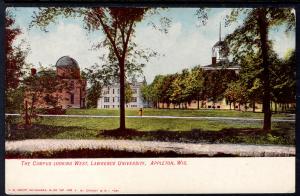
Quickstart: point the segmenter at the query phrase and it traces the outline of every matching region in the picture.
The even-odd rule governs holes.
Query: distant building
[[[101,109],[106,108],[119,108],[120,106],[120,87],[118,83],[112,85],[103,87],[101,95],[102,96],[98,99],[97,108]],[[141,90],[141,86],[144,84],[141,82],[135,82],[130,84],[130,86],[133,92],[132,101],[126,104],[125,107],[128,108],[142,108],[147,107],[147,105],[143,100]]]
[[[58,107],[65,108],[84,108],[86,104],[85,98],[87,93],[86,94],[86,89],[87,85],[86,80],[81,78],[80,73],[80,68],[76,60],[68,56],[62,56],[56,63],[56,73],[55,80],[58,81],[58,85],[64,86],[60,88],[55,92],[48,93],[47,90],[40,94],[37,99],[35,106],[37,108],[49,108],[53,107],[46,101],[49,94],[56,99]],[[26,92],[27,96],[25,94],[25,99],[28,103],[30,106],[32,101],[29,95],[33,93]],[[42,73],[38,72],[34,69],[32,69],[32,75],[39,78]]]
[[[207,71],[214,70],[219,70],[223,69],[230,70],[234,70],[236,74],[238,74],[240,69],[240,66],[234,63],[229,61],[228,56],[228,49],[224,41],[222,41],[221,36],[221,24],[220,22],[219,37],[219,41],[216,42],[212,48],[212,63],[208,65],[202,66],[203,70]]]
[[[238,75],[241,68],[240,65],[234,63],[229,61],[228,56],[228,49],[224,41],[222,41],[221,36],[221,25],[220,23],[219,36],[219,40],[213,45],[212,50],[211,64],[200,67],[206,72],[220,70],[221,70],[231,71]],[[231,103],[230,103],[224,98],[218,101],[214,102],[213,101],[208,99],[204,100],[199,100],[199,104],[200,108],[213,109],[241,109],[245,110],[246,108],[251,109],[248,103],[248,106]],[[189,103],[183,103],[181,107],[184,108],[193,109],[197,109],[198,107],[198,101],[194,100]],[[255,102],[255,107],[257,111],[261,111],[262,108],[262,104],[256,103]],[[178,108],[181,106],[177,105],[170,104],[169,107],[172,108]],[[161,108],[165,108],[167,104],[160,103],[159,106]]]

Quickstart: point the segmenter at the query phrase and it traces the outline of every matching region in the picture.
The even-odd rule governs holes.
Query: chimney
[[[34,76],[36,75],[36,69],[35,68],[31,68],[31,75]]]
[[[212,57],[212,65],[215,65],[216,63],[216,57]]]

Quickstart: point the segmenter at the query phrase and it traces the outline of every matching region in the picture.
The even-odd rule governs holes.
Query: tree
[[[126,104],[132,101],[133,99],[133,92],[131,87],[129,83],[127,81],[125,84],[125,102]]]
[[[162,88],[164,80],[164,76],[162,75],[156,75],[151,85],[150,86],[152,97],[152,102],[154,103],[154,107],[158,108],[160,107],[159,104],[161,102],[163,95],[162,97],[163,92],[162,94]]]
[[[91,85],[91,86],[87,91],[87,107],[90,108],[96,108],[97,106],[98,99],[99,99],[101,95],[102,87],[100,83],[98,82],[96,82]]]
[[[187,108],[187,103],[191,97],[190,92],[187,87],[190,85],[189,82],[190,81],[187,81],[189,74],[190,74],[188,69],[183,69],[181,73],[176,75],[177,76],[173,81],[173,82],[171,86],[172,92],[172,94],[170,98],[172,102],[179,105],[179,109],[180,108],[182,103],[185,103],[185,108]]]
[[[266,132],[271,130],[271,115],[270,102],[271,98],[270,75],[270,69],[269,71],[270,63],[269,58],[270,44],[268,38],[268,33],[271,27],[277,26],[285,23],[288,30],[292,30],[295,26],[295,16],[291,8],[264,8],[242,9],[232,9],[231,14],[226,17],[226,26],[235,21],[236,21],[239,16],[244,15],[245,17],[243,24],[237,28],[234,32],[226,37],[225,40],[229,45],[231,49],[232,54],[234,54],[234,59],[237,60],[242,58],[246,55],[256,54],[258,53],[262,61],[261,64],[262,70],[263,97],[264,123],[263,128]]]
[[[272,99],[275,103],[275,111],[277,111],[277,103],[279,103],[283,105],[285,105],[289,103],[295,103],[296,99],[295,100],[296,94],[296,80],[295,76],[296,70],[296,63],[295,52],[293,49],[292,51],[288,51],[288,52],[284,59],[278,59],[272,64],[271,69],[271,74],[272,94]]]
[[[125,72],[126,74],[125,65],[128,58],[128,51],[130,47],[135,47],[132,38],[134,36],[136,24],[142,21],[145,17],[150,15],[156,12],[148,8],[116,8],[94,7],[92,8],[42,8],[37,14],[36,12],[33,18],[32,24],[44,28],[50,23],[54,21],[55,17],[62,14],[67,17],[74,17],[78,16],[83,17],[86,27],[90,31],[96,31],[101,30],[105,34],[106,38],[103,44],[112,48],[113,54],[117,58],[119,71],[120,95],[120,130],[125,130]],[[166,20],[162,20],[164,24],[168,25],[169,21],[165,19]]]
[[[204,79],[205,77],[204,84],[205,88],[204,90],[207,98],[211,100],[213,103],[214,106],[216,102],[224,97],[224,93],[227,88],[227,85],[231,82],[236,80],[237,78],[237,76],[233,70],[228,70],[224,67],[223,69],[215,70],[210,70],[205,72]]]
[[[68,81],[61,78],[56,75],[56,71],[52,69],[46,69],[41,66],[41,70],[37,74],[33,74],[23,79],[24,89],[25,91],[24,100],[26,103],[25,113],[25,117],[26,125],[31,124],[31,120],[36,117],[39,108],[44,108],[49,107],[55,108],[60,106],[59,104],[64,101],[60,95],[60,94],[64,92],[69,92],[72,87],[71,82]]]
[[[22,49],[22,43],[15,45],[14,42],[18,36],[22,33],[20,29],[15,26],[15,19],[9,11],[6,11],[5,22],[5,35],[4,48],[6,53],[5,66],[5,94],[6,110],[12,112],[19,112],[21,106],[23,101],[22,99],[24,91],[24,89],[20,86],[20,82],[21,78],[24,74],[22,70],[26,64],[25,59],[27,55],[28,49]]]
[[[197,109],[201,108],[200,107],[199,101],[200,103],[200,97],[203,92],[204,86],[204,73],[203,69],[199,66],[196,67],[192,68],[190,73],[186,80],[187,84],[188,83],[186,91],[189,96],[189,100],[195,99],[196,97],[197,101]]]

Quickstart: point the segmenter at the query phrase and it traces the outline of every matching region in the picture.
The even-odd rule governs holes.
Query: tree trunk
[[[275,113],[277,113],[277,103],[276,102],[274,103],[275,107]]]
[[[263,103],[264,121],[263,130],[266,131],[270,131],[271,129],[271,120],[270,99],[270,83],[268,55],[268,49],[269,51],[268,44],[268,26],[266,16],[266,12],[265,8],[261,8],[260,10],[259,8],[258,18],[258,22],[260,34],[260,38],[262,55],[263,78]]]
[[[232,110],[231,105],[233,103],[229,102],[230,110]]]
[[[253,112],[255,112],[255,102],[254,100],[252,104],[254,105],[252,105],[253,109]]]
[[[199,111],[200,107],[200,99],[198,95],[197,97],[197,108]]]
[[[120,74],[119,72],[120,79],[119,77],[120,85],[120,130],[125,131],[126,126],[125,125],[125,59],[123,59],[123,60],[120,64]]]

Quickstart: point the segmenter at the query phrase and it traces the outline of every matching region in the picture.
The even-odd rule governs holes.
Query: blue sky
[[[157,74],[165,74],[178,72],[185,68],[190,68],[196,65],[206,65],[211,63],[211,48],[219,38],[219,24],[230,11],[230,9],[218,8],[209,10],[209,18],[208,23],[204,26],[198,26],[199,22],[196,17],[194,8],[171,8],[166,10],[162,10],[159,16],[153,16],[142,22],[137,25],[135,41],[141,47],[146,48],[150,48],[158,52],[160,56],[151,60],[144,69],[144,74],[150,83]],[[16,16],[16,23],[22,30],[23,34],[15,41],[17,45],[22,39],[26,41],[31,50],[26,61],[36,66],[41,63],[44,66],[54,65],[61,56],[68,55],[77,60],[82,69],[92,66],[96,63],[101,64],[100,56],[107,54],[107,50],[103,48],[96,51],[91,49],[93,44],[104,39],[104,35],[99,31],[93,33],[89,33],[83,28],[81,19],[67,19],[60,17],[56,24],[52,24],[47,28],[50,32],[46,33],[37,28],[27,29],[35,8],[10,8],[11,12]],[[270,38],[274,43],[274,48],[281,58],[289,48],[295,48],[295,32],[285,33],[281,27],[270,31]],[[162,16],[166,16],[172,20],[168,35],[164,34],[155,29],[148,24],[149,20],[155,21]],[[226,28],[222,24],[222,37],[232,32],[236,28],[239,22]]]

